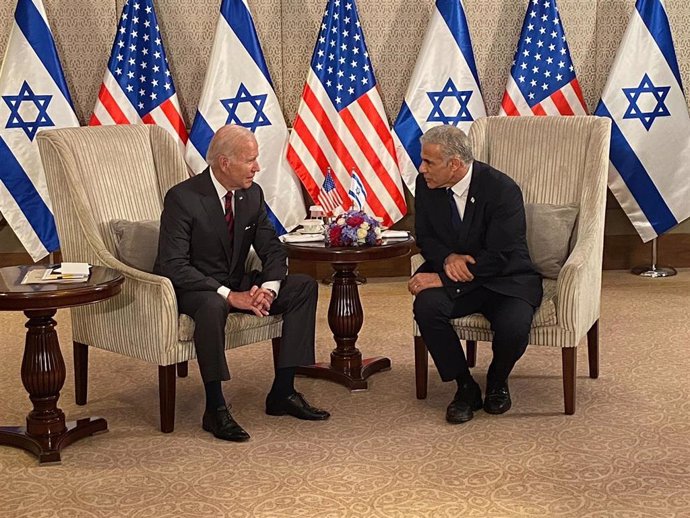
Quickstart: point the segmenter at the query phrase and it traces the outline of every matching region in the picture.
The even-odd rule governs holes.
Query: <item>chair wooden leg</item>
[[[565,415],[573,415],[575,412],[575,403],[577,360],[577,348],[575,347],[562,348],[563,389],[564,391],[564,397]]]
[[[589,368],[589,376],[594,379],[598,378],[599,374],[599,319],[592,326],[587,333],[588,356]]]
[[[281,341],[281,337],[276,337],[272,339],[272,350],[273,358],[274,370],[278,370],[278,362],[280,353]]]
[[[73,346],[74,371],[75,387],[75,401],[77,405],[85,405],[87,401],[88,371],[88,345],[74,341]]]
[[[173,431],[174,427],[175,412],[176,372],[176,364],[165,366],[159,366],[159,388],[160,410],[160,425],[162,433],[169,433]]]
[[[476,366],[476,341],[470,340],[466,340],[466,349],[467,365],[471,368]]]
[[[415,363],[416,399],[425,399],[427,396],[428,374],[428,352],[425,344],[421,336],[414,336]]]
[[[179,362],[177,365],[177,376],[181,378],[184,378],[188,376],[188,361],[183,361],[185,362]]]

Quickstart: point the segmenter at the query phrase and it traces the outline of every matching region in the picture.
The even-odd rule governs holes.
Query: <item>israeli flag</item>
[[[197,113],[195,117],[187,144],[185,158],[193,173],[199,173],[207,167],[205,156],[212,137],[219,128],[227,124],[238,124],[251,130],[258,140],[261,169],[255,179],[264,191],[267,211],[279,235],[287,232],[305,218],[306,213],[300,183],[286,159],[288,130],[277,99],[257,35],[251,13],[245,0],[222,0],[214,42]]]
[[[351,174],[351,185],[348,194],[352,202],[352,206],[351,209],[361,211],[365,205],[366,201],[367,193],[366,189],[363,184],[361,179],[354,169]]]
[[[40,129],[79,126],[72,103],[45,11],[41,0],[18,0],[7,47],[0,71],[0,211],[35,262],[60,248],[44,173],[35,137]]]
[[[609,187],[630,219],[644,242],[650,241],[690,216],[690,123],[668,19],[663,0],[638,0],[618,52],[595,114],[613,119],[612,129],[609,176],[608,181]]]
[[[399,166],[402,176],[410,192],[414,195],[416,178],[421,161],[421,147],[419,140],[422,134],[432,127],[442,124],[451,124],[467,132],[473,121],[486,115],[464,7],[461,0],[437,0],[427,30],[402,106],[393,127]]]

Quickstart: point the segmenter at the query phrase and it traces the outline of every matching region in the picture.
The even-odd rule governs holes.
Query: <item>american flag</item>
[[[393,139],[376,83],[360,23],[355,0],[328,0],[297,115],[289,141],[287,153],[288,160],[313,199],[317,199],[327,168],[332,167],[336,189],[345,203],[350,203],[347,194],[352,169],[358,171],[368,194],[364,210],[382,218],[386,226],[402,218],[407,209]]]
[[[126,0],[123,9],[107,69],[89,125],[133,124],[140,123],[159,125],[171,133],[178,142],[183,152],[188,136],[182,116],[164,49],[158,24],[153,6],[152,0]]]
[[[319,203],[322,207],[327,215],[331,214],[339,207],[343,205],[342,199],[336,187],[330,168],[328,168],[326,174],[321,190],[320,190],[317,198]]]
[[[511,71],[498,115],[518,116],[523,115],[585,115],[587,110],[568,47],[564,30],[555,0],[530,0],[523,25]]]

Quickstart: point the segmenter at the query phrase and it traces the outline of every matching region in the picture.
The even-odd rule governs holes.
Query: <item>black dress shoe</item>
[[[270,393],[266,400],[266,414],[274,416],[290,415],[302,420],[327,420],[330,416],[329,412],[314,407],[309,404],[301,393],[296,392],[289,396],[284,398],[273,398]]]
[[[220,406],[214,411],[205,411],[202,421],[202,428],[206,431],[210,432],[217,438],[228,441],[239,442],[243,442],[249,440],[250,436],[232,417],[226,406]]]
[[[504,384],[492,387],[487,387],[486,397],[484,403],[484,409],[487,413],[494,414],[501,414],[509,410],[512,404],[510,395],[507,383],[502,383]]]
[[[447,408],[446,419],[450,424],[458,424],[466,422],[472,419],[474,410],[478,410],[482,408],[482,403],[481,390],[479,386],[476,382],[472,381],[458,388],[454,398]]]

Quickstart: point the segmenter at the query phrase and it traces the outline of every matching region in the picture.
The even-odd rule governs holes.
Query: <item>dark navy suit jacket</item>
[[[417,243],[426,261],[417,272],[435,272],[440,274],[443,284],[452,298],[467,294],[481,285],[497,293],[521,298],[536,307],[541,303],[542,293],[541,278],[532,264],[527,246],[524,204],[521,189],[510,177],[482,162],[474,161],[472,178],[470,183],[464,215],[459,232],[454,232],[451,217],[451,207],[445,188],[429,189],[423,176],[419,174],[416,182],[415,209]],[[476,265],[467,265],[475,278],[470,282],[454,282],[446,276],[443,270],[443,262],[450,253],[469,254],[476,260]]]

